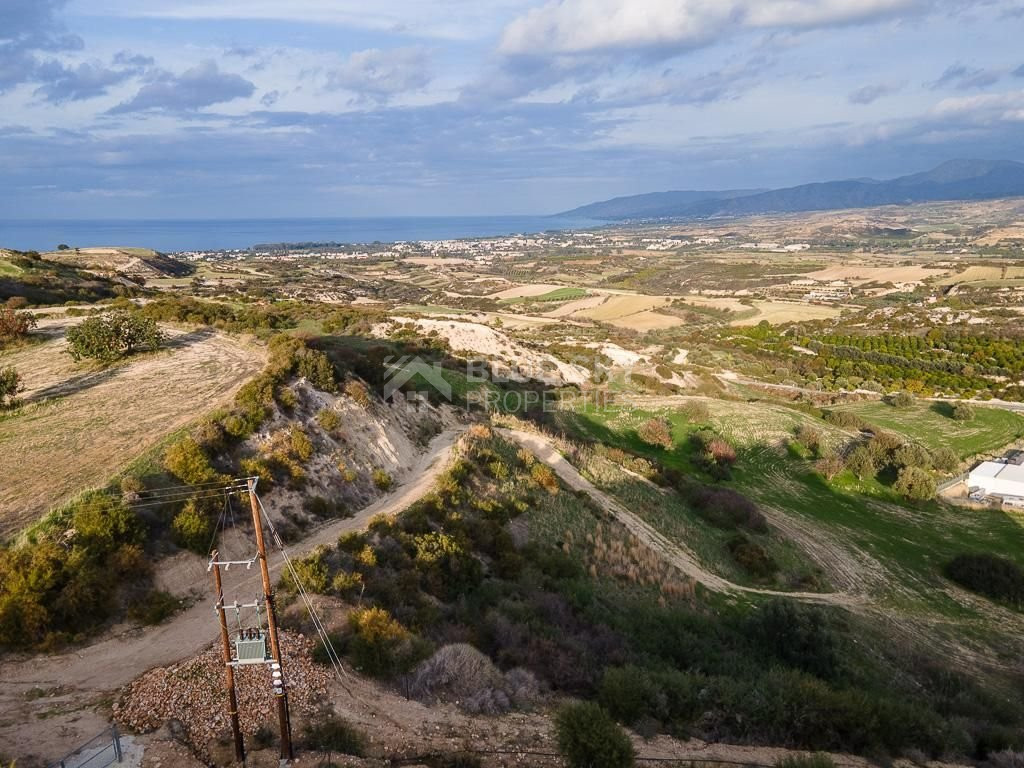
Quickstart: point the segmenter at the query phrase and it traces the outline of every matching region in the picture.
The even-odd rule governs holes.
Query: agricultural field
[[[786,302],[755,301],[752,306],[756,314],[734,320],[731,324],[737,326],[756,325],[761,322],[765,321],[773,325],[779,325],[789,323],[832,319],[838,317],[842,312],[841,308],[833,306],[805,303]]]
[[[101,487],[128,463],[198,417],[229,401],[239,387],[263,367],[266,353],[257,345],[207,330],[168,330],[168,348],[121,364],[102,367],[76,363],[65,352],[63,333],[69,320],[46,321],[41,330],[54,338],[25,348],[0,354],[0,366],[11,365],[24,372],[26,390],[20,395],[24,404],[16,411],[0,414],[0,494],[0,540],[5,539],[52,508],[86,488]]]
[[[561,302],[579,299],[587,295],[587,291],[581,288],[569,287],[563,287],[539,295],[531,296],[520,296],[513,298],[504,299],[504,303],[545,302]]]
[[[1024,437],[1024,415],[994,407],[976,406],[974,419],[962,422],[956,421],[951,417],[951,405],[944,402],[918,402],[908,407],[895,407],[884,402],[872,401],[839,406],[839,410],[855,413],[869,423],[906,436],[933,450],[945,447],[951,448],[963,459],[997,452]]]

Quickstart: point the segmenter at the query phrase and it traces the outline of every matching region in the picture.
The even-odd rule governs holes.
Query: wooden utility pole
[[[281,738],[280,758],[284,760],[294,760],[289,712],[277,623],[263,531],[262,520],[255,491],[256,479],[248,479],[248,488],[264,592],[264,598],[267,610],[268,633],[271,647],[274,692],[277,700]]]
[[[216,605],[220,626],[223,653],[226,672],[226,684],[229,706],[229,714],[233,735],[235,750],[235,757],[237,762],[244,762],[245,756],[244,745],[240,725],[230,642],[227,624],[220,567],[218,560],[219,551],[215,550],[211,553],[211,560],[215,586],[216,598]]]

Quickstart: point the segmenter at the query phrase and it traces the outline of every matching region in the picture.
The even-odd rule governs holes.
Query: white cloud
[[[504,30],[500,50],[507,54],[577,53],[616,48],[686,48],[705,44],[738,30],[823,27],[876,20],[919,9],[930,4],[922,0],[553,0],[513,20]]]
[[[430,82],[431,77],[427,52],[420,48],[400,48],[391,50],[369,49],[352,53],[341,67],[327,72],[327,90],[350,90],[366,98],[381,99],[404,92],[422,89]]]
[[[933,117],[947,120],[958,119],[971,124],[988,125],[1004,122],[1024,122],[1024,89],[1002,93],[986,94],[973,96],[948,98],[941,101],[930,111]]]

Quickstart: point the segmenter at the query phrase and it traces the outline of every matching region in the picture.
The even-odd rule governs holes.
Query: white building
[[[1024,502],[1024,453],[1019,452],[1007,459],[995,461],[985,461],[973,469],[968,475],[967,484],[972,496],[989,496],[1000,497],[1007,503],[1015,505],[1020,502]]]

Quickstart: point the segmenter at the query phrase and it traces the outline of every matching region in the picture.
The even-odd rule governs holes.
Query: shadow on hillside
[[[205,327],[186,333],[166,338],[163,349],[181,349],[206,340],[216,335],[216,331],[211,328]]]
[[[24,399],[25,403],[40,402],[52,398],[69,396],[81,392],[108,381],[115,377],[121,370],[117,368],[107,368],[96,371],[92,371],[78,375],[39,390]]]
[[[74,395],[111,380],[125,370],[126,365],[131,363],[134,356],[123,359],[108,367],[82,373],[39,390],[24,398],[25,403],[38,402],[53,398]],[[201,342],[215,335],[215,331],[207,327],[168,338],[160,350],[179,350]]]

